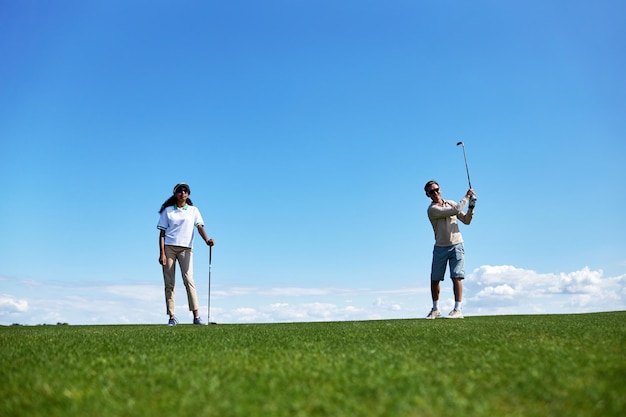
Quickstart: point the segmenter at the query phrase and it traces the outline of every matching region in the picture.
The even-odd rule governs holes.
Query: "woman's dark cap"
[[[188,184],[184,183],[180,183],[176,185],[173,190],[173,194],[177,194],[176,193],[180,188],[185,189],[189,192],[187,193],[190,194],[190,188]]]

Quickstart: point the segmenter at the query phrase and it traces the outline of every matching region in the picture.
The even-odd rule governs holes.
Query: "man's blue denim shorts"
[[[431,281],[443,281],[448,263],[450,264],[450,277],[464,279],[464,247],[462,243],[459,244],[445,247],[435,246],[433,250],[433,258],[431,270]]]

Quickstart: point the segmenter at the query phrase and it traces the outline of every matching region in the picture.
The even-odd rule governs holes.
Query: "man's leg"
[[[433,303],[438,302],[440,293],[440,281],[432,281],[431,279],[431,294],[433,302]]]
[[[433,256],[431,268],[431,295],[433,303],[432,309],[426,318],[429,319],[433,319],[441,316],[438,304],[440,293],[440,281],[443,280],[445,273],[447,261],[445,254],[445,248],[435,246],[433,250]]]
[[[432,304],[432,309],[426,317],[426,319],[435,319],[441,316],[441,312],[440,312],[438,304],[440,292],[440,281],[436,280],[431,280],[431,294],[433,303]]]
[[[455,301],[454,309],[450,313],[448,317],[453,318],[463,318],[461,311],[462,298],[463,294],[463,281],[465,273],[464,268],[464,248],[462,242],[461,244],[455,245],[451,254],[450,261],[451,277],[453,284],[453,290]]]
[[[464,247],[462,243],[454,246],[453,250],[450,255],[450,260],[451,278],[453,282],[453,290],[456,302],[461,304],[463,293],[463,286],[462,281],[465,275],[464,264]]]
[[[461,303],[462,301],[463,289],[463,280],[460,278],[452,278],[453,284],[453,290],[455,298],[456,303]]]
[[[433,250],[433,253],[431,269],[431,294],[433,302],[433,308],[437,308],[436,302],[438,302],[440,294],[440,282],[444,280],[446,270],[448,261],[447,248],[435,246]]]

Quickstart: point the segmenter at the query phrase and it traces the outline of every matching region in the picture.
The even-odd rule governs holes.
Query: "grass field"
[[[0,416],[102,416],[249,416],[461,416],[623,416],[626,408],[626,312],[571,315],[469,317],[462,320],[419,320],[203,326],[182,325],[171,327],[161,325],[1,327],[0,382]]]

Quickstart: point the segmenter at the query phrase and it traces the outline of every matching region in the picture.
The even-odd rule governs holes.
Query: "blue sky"
[[[572,313],[626,309],[626,242],[621,210],[625,207],[626,107],[626,5],[620,1],[431,2],[415,1],[127,1],[98,2],[1,1],[0,5],[0,185],[6,196],[0,208],[0,324],[70,323],[75,324],[166,323],[162,276],[158,261],[157,211],[177,182],[189,182],[193,203],[200,209],[214,240],[210,319],[222,323],[384,319],[424,317],[430,308],[429,273],[433,234],[426,215],[425,181],[437,179],[447,199],[460,200],[468,186],[460,140],[465,143],[472,182],[479,199],[473,225],[461,228],[466,242],[465,315]],[[196,243],[195,275],[204,318],[207,314],[208,249]],[[190,322],[181,278],[177,281],[177,314],[182,322]],[[443,308],[452,307],[451,283],[447,278],[442,287]]]

